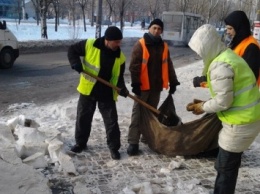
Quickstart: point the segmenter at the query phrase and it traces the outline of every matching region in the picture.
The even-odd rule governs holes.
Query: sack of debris
[[[146,140],[148,144],[149,148],[158,153],[163,154],[169,156],[192,156],[218,148],[218,134],[222,127],[221,121],[220,121],[215,113],[211,114],[207,114],[196,120],[189,122],[185,123],[181,123],[181,120],[176,113],[174,103],[171,95],[169,95],[159,109],[161,112],[161,116],[158,117],[150,111],[144,107],[141,107],[142,115],[140,126],[141,132]],[[169,120],[171,119],[175,120],[172,122]],[[162,119],[165,115],[167,117]]]

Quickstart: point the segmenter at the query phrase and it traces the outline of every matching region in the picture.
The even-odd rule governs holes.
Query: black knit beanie
[[[150,24],[148,28],[148,29],[153,25],[159,25],[161,28],[163,32],[164,24],[163,23],[160,19],[156,18],[158,19],[154,19]]]
[[[104,35],[106,40],[112,41],[115,40],[122,40],[123,38],[123,36],[121,30],[115,26],[111,26],[107,28]]]

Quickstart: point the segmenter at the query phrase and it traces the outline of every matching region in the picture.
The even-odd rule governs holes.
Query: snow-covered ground
[[[102,118],[97,109],[92,124],[92,133],[89,142],[90,151],[86,151],[85,154],[74,157],[66,154],[65,150],[74,143],[74,129],[77,101],[77,97],[74,97],[41,106],[35,104],[26,102],[9,106],[7,115],[0,112],[0,193],[11,194],[36,194],[51,193],[45,177],[39,172],[43,172],[45,167],[52,164],[55,177],[68,180],[74,183],[74,193],[102,193],[99,186],[91,183],[100,175],[88,173],[91,167],[86,165],[92,163],[99,163],[99,161],[92,161],[88,157],[94,152],[97,156],[99,151],[106,152],[105,135]],[[192,179],[185,182],[181,181],[174,182],[168,174],[181,174],[176,163],[179,159],[174,157],[166,159],[169,161],[168,165],[165,163],[152,164],[155,160],[159,161],[162,157],[152,153],[151,159],[146,160],[147,171],[154,169],[154,174],[162,174],[161,178],[149,179],[144,174],[136,175],[131,173],[131,171],[121,172],[117,172],[117,178],[113,177],[114,182],[107,183],[106,187],[115,187],[122,188],[116,193],[129,194],[175,193],[180,194],[190,193],[197,194],[208,194],[210,190],[202,186],[199,179]],[[184,123],[199,118],[186,111],[185,106],[195,98],[205,100],[209,98],[208,89],[196,88],[192,87],[192,78],[201,74],[202,66],[202,61],[198,62],[176,69],[178,78],[181,83],[173,97],[175,102],[177,114],[182,118]],[[111,160],[110,157],[102,163],[98,167],[107,169],[103,172],[118,170],[120,165],[133,165],[133,168],[143,162],[146,155],[141,155],[137,157],[130,157],[125,153],[127,145],[126,140],[127,130],[130,123],[131,112],[133,101],[127,98],[119,97],[117,105],[119,117],[119,124],[122,131],[121,136],[124,144],[120,150],[122,158],[118,161]],[[15,34],[19,41],[40,40],[40,29],[36,24],[24,23],[20,25],[8,22],[8,26]],[[48,24],[48,37],[53,40],[57,39],[64,40],[72,38],[71,27],[63,23],[59,28],[58,32],[54,32],[54,26]],[[126,26],[124,30],[124,37],[140,37],[144,34],[139,25],[134,27]],[[95,31],[94,27],[87,26],[87,32],[77,31],[77,38],[83,38],[94,37]],[[242,172],[246,171],[248,177],[254,178],[260,176],[260,170],[258,165],[256,169],[247,169],[244,165]],[[204,166],[201,169],[209,168],[213,172],[210,178],[213,187],[215,177],[214,173],[213,162],[208,162],[209,167]],[[252,153],[260,148],[259,138],[250,149],[250,153]],[[238,187],[249,188],[252,192],[252,185],[238,182]],[[167,91],[163,91],[161,98],[161,103],[167,95]],[[82,157],[86,157],[86,163],[79,162]],[[181,160],[181,163],[188,163],[192,161]],[[131,87],[128,83],[127,88],[131,91]],[[158,189],[159,185],[166,187],[164,188]],[[175,163],[174,167],[168,167]],[[51,175],[45,174],[46,178]],[[158,171],[158,164],[161,166]],[[14,137],[10,131],[14,132]],[[145,176],[145,180],[141,178]],[[194,161],[198,163],[201,161]]]
[[[55,26],[52,20],[50,23],[47,23],[47,29],[48,39],[51,40],[59,40],[76,39],[93,38],[95,37],[96,27],[94,26],[87,25],[86,28],[86,33],[84,30],[83,26],[78,22],[77,21],[75,27],[71,26],[73,25],[68,25],[68,21],[61,21],[57,31],[55,31]],[[28,22],[30,21],[23,22],[19,25],[17,21],[11,21],[7,20],[7,26],[14,34],[17,37],[18,41],[39,40],[41,39],[41,33],[40,24],[38,27],[37,25],[34,21],[32,22]],[[144,31],[140,29],[142,28],[141,27],[139,23],[136,24],[131,27],[130,23],[125,23],[125,25],[123,35],[125,37],[140,37],[142,36]],[[106,25],[103,25],[101,29],[101,35],[103,35],[107,27]]]

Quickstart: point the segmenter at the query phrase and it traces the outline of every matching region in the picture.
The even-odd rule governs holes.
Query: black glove
[[[122,96],[126,98],[128,96],[129,92],[126,87],[123,87],[121,90],[120,88],[119,95]]]
[[[176,91],[176,85],[171,85],[169,90],[169,94],[174,94]]]
[[[193,83],[194,87],[201,87],[201,83],[203,82],[207,82],[206,76],[197,76],[193,78]]]
[[[72,70],[73,69],[79,73],[81,73],[83,71],[82,64],[75,64],[72,66]]]
[[[180,84],[178,81],[177,83],[171,84],[170,85],[169,94],[173,94],[177,91],[176,90],[177,85],[181,85]]]
[[[136,95],[139,96],[141,96],[141,87],[140,89],[141,84],[139,83],[133,83],[131,84],[132,88],[132,92]]]

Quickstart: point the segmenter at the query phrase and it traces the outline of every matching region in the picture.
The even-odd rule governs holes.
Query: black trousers
[[[217,175],[215,183],[214,194],[234,194],[238,175],[238,173],[241,163],[241,157],[243,152],[237,153],[227,151],[221,148],[219,148],[219,153],[215,163],[215,168],[217,171]]]
[[[116,104],[114,100],[104,102],[102,101],[97,101],[94,97],[82,95],[80,94],[78,102],[77,111],[76,125],[75,132],[75,139],[77,144],[81,145],[85,145],[88,141],[90,134],[93,117],[96,107],[97,104],[103,119],[106,131],[107,143],[109,149],[115,150],[119,150],[120,146],[121,146],[120,139],[120,132],[118,122],[118,117],[116,108]]]

